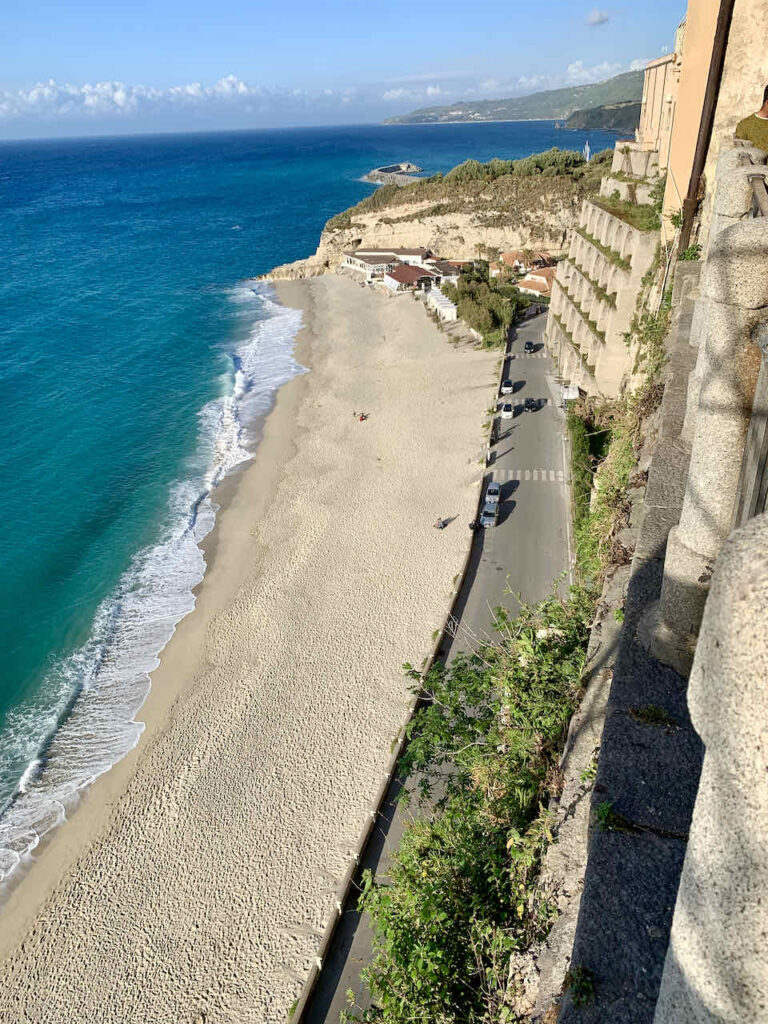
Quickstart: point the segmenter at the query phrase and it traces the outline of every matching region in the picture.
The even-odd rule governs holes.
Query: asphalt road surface
[[[448,655],[471,646],[473,637],[491,637],[492,610],[499,606],[515,607],[517,593],[524,602],[536,602],[550,594],[554,581],[569,570],[569,489],[564,441],[565,422],[551,359],[545,353],[542,337],[547,315],[541,314],[520,326],[510,347],[503,374],[515,384],[515,393],[499,397],[496,424],[498,441],[492,448],[484,486],[493,480],[501,484],[501,502],[498,526],[478,531],[465,586],[455,611],[460,625]],[[499,412],[506,401],[513,405],[513,419],[502,419]],[[536,410],[524,410],[527,397],[536,401]],[[532,353],[523,352],[527,340],[535,346]]]
[[[516,410],[513,419],[497,418],[498,440],[491,449],[484,487],[492,478],[501,484],[501,504],[498,526],[476,531],[470,565],[455,611],[457,623],[454,639],[446,642],[442,654],[447,660],[481,640],[492,637],[493,610],[500,605],[515,609],[518,593],[525,602],[536,602],[551,593],[554,582],[569,571],[569,490],[564,441],[564,415],[559,406],[559,389],[553,380],[554,368],[542,342],[546,313],[526,321],[517,330],[507,354],[504,375],[517,384],[513,396],[499,396],[498,408],[509,400]],[[354,992],[358,1008],[367,1006],[360,972],[371,957],[372,935],[368,920],[356,911],[356,896],[348,900],[324,963],[319,982],[303,1016],[301,1024],[338,1024],[341,1012],[347,1007],[346,991]],[[401,785],[394,781],[359,866],[380,875],[385,869],[388,852],[396,847],[411,813],[395,804]],[[524,411],[525,398],[533,398],[537,404],[536,411]],[[533,342],[534,353],[524,353],[525,341]],[[467,524],[456,521],[450,528],[467,529]]]

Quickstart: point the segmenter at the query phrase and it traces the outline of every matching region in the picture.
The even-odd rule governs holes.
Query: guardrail
[[[420,692],[410,702],[405,720],[393,742],[392,751],[384,777],[379,787],[373,807],[369,811],[351,859],[336,890],[335,901],[335,911],[326,926],[310,972],[290,1016],[290,1024],[304,1024],[310,1002],[319,982],[324,962],[344,913],[344,909],[351,894],[355,877],[377,820],[381,816],[390,786],[395,775],[397,765],[406,743],[406,731],[423,696]],[[436,661],[446,636],[455,624],[454,611],[465,581],[474,545],[474,533],[471,533],[469,542],[447,612],[437,638],[422,668],[422,674],[427,674]],[[476,505],[475,520],[479,518],[483,497],[487,464],[488,459],[484,457]],[[511,343],[508,339],[502,359],[494,397],[497,403]],[[495,415],[489,429],[486,445],[486,453],[490,448],[495,426]]]

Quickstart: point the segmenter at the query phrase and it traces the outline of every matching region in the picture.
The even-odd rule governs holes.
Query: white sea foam
[[[301,325],[301,312],[280,306],[266,286],[244,283],[230,293],[244,319],[252,324],[246,339],[231,349],[232,369],[222,380],[222,394],[199,411],[198,449],[190,462],[190,477],[171,485],[166,529],[157,543],[138,552],[112,594],[97,609],[89,641],[49,671],[37,701],[18,708],[8,720],[6,755],[28,764],[17,784],[17,792],[0,815],[0,882],[5,881],[30,858],[43,836],[64,820],[79,798],[80,792],[135,747],[144,726],[134,719],[149,692],[150,676],[178,623],[196,604],[192,590],[204,576],[205,562],[199,544],[213,527],[216,509],[210,492],[229,471],[252,456],[248,447],[247,423],[270,409],[276,389],[303,370],[292,356],[293,340]]]

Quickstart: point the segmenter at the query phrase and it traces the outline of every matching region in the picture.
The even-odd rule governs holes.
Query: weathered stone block
[[[714,199],[713,212],[720,216],[735,219],[740,219],[746,216],[751,206],[753,191],[748,176],[761,173],[764,177],[768,176],[768,169],[763,165],[758,166],[748,163],[731,170],[719,177],[716,192]]]
[[[714,577],[690,682],[689,704],[694,723],[706,745],[706,755],[677,902],[671,938],[655,1024],[738,1021],[742,1024],[757,1024],[768,1019],[768,917],[765,910],[765,894],[768,890],[768,755],[766,699],[768,675],[768,517],[759,516],[734,534],[722,549]]]
[[[752,309],[757,309],[768,306],[768,246],[766,242],[766,225],[762,217],[729,226],[710,241],[707,263],[702,274],[702,294],[720,303]]]

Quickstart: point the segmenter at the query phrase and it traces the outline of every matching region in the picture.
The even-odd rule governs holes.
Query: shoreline
[[[286,445],[279,435],[285,423],[292,420],[302,392],[300,384],[308,374],[300,373],[276,389],[270,408],[247,425],[253,450],[252,458],[232,469],[213,489],[210,496],[217,509],[213,527],[199,544],[205,563],[204,576],[192,589],[196,606],[177,622],[172,635],[158,655],[159,665],[150,675],[150,686],[145,700],[134,716],[134,720],[145,725],[136,745],[80,793],[78,802],[65,821],[45,834],[32,855],[31,862],[20,869],[18,878],[12,876],[0,896],[0,964],[5,959],[53,888],[105,823],[105,818],[141,761],[144,750],[167,724],[176,702],[182,696],[184,685],[181,678],[175,680],[167,665],[170,648],[198,642],[199,618],[214,614],[213,604],[209,610],[206,583],[218,567],[222,553],[221,534],[228,532],[230,511],[250,491],[244,479],[250,470],[264,481],[262,500],[265,507],[274,488]],[[299,364],[310,355],[303,325],[293,343],[293,355]],[[230,580],[235,579],[239,569],[237,560],[229,558],[225,570]],[[258,503],[259,495],[250,494]]]
[[[259,315],[229,355],[233,365],[231,392],[208,399],[197,412],[199,423],[209,413],[208,422],[199,428],[194,456],[207,455],[207,467],[170,481],[164,525],[149,542],[138,547],[95,612],[89,639],[62,660],[71,660],[102,642],[100,659],[107,668],[108,686],[98,679],[99,668],[94,669],[96,699],[88,699],[88,687],[73,695],[46,742],[28,764],[27,774],[44,764],[39,786],[25,788],[20,784],[3,820],[1,846],[3,854],[17,853],[16,863],[0,882],[0,910],[57,830],[75,815],[85,795],[138,746],[144,731],[144,710],[163,654],[182,621],[194,611],[202,582],[210,569],[222,509],[229,503],[243,471],[252,463],[281,386],[306,372],[295,357],[302,316],[279,302],[274,289],[246,289]],[[111,634],[98,624],[114,614],[119,625]],[[264,369],[252,366],[253,349],[260,353]],[[159,564],[163,567],[164,584],[154,569]],[[131,605],[131,589],[140,593]],[[173,500],[176,493],[184,492],[181,501]]]
[[[87,791],[71,821],[53,834],[4,907],[0,1008],[41,1021],[66,1012],[72,1019],[116,1021],[154,1009],[178,1020],[204,1012],[224,1021],[282,1021],[308,970],[340,878],[409,701],[401,661],[428,652],[430,628],[440,624],[465,542],[463,519],[474,501],[483,410],[493,386],[493,354],[450,347],[415,302],[373,295],[344,278],[330,277],[272,283],[282,304],[304,309],[305,320],[294,346],[295,359],[311,369],[280,387],[252,461],[216,489],[217,525],[204,543],[208,567],[193,611],[180,622],[153,675],[151,691],[137,718],[147,725],[138,747]],[[434,514],[458,514],[453,531],[432,531]],[[142,993],[124,989],[137,971],[148,986]],[[348,417],[355,404],[372,413],[364,425]],[[140,905],[140,921],[125,911]]]

